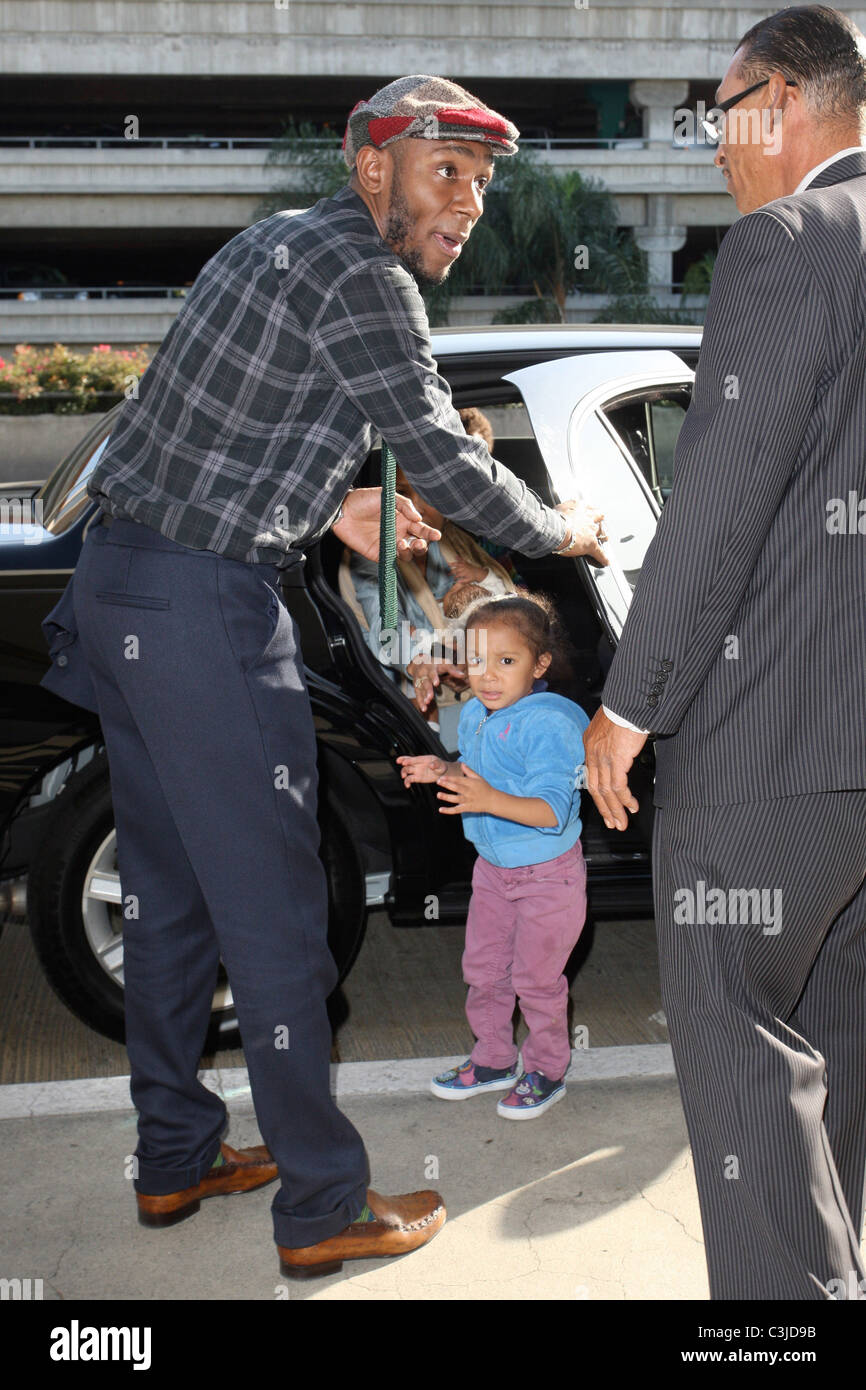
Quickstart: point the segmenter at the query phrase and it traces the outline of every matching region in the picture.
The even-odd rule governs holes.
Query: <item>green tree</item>
[[[691,263],[688,267],[684,276],[682,287],[682,295],[684,303],[688,296],[708,296],[716,258],[716,252],[707,251],[700,259]]]
[[[295,181],[280,184],[256,207],[251,221],[260,220],[286,208],[306,208],[322,198],[332,196],[348,181],[349,173],[344,162],[339,142],[327,125],[320,132],[308,121],[298,126],[291,119],[269,150],[265,163],[266,168],[282,169],[295,174]]]

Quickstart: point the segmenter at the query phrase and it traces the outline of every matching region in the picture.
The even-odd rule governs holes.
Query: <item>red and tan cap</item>
[[[381,149],[397,140],[408,137],[442,140],[456,138],[481,141],[490,144],[492,154],[514,155],[517,151],[518,130],[511,122],[485,105],[460,86],[438,76],[412,75],[398,79],[382,88],[369,99],[358,102],[350,113],[342,145],[345,162],[349,170],[354,167],[358,149],[367,143]]]

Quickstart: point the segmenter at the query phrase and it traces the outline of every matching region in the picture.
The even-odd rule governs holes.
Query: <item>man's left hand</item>
[[[379,555],[381,487],[354,488],[347,495],[343,505],[343,514],[339,522],[332,527],[333,534],[346,545],[372,561],[378,561]],[[398,555],[426,550],[428,542],[441,539],[441,532],[423,522],[421,515],[409,498],[396,493],[396,531]]]
[[[628,825],[627,811],[638,812],[638,803],[628,786],[627,775],[633,762],[645,744],[647,736],[616,724],[599,708],[584,735],[585,762],[588,788],[607,827],[625,831]]]

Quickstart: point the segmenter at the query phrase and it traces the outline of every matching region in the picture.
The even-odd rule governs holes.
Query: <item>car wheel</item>
[[[116,1041],[124,1042],[122,909],[113,808],[105,763],[89,766],[62,794],[31,869],[28,884],[28,914],[33,942],[48,982],[65,1005],[88,1026]],[[320,853],[327,874],[329,906],[328,942],[342,982],[354,962],[362,943],[366,919],[365,875],[352,835],[340,811],[326,800],[319,814],[322,837]],[[229,980],[220,966],[205,1052],[242,1046]]]

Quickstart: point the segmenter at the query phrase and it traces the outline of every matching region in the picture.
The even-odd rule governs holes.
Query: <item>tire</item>
[[[123,960],[121,892],[117,868],[114,817],[105,758],[95,760],[63,790],[31,868],[28,883],[28,915],[33,943],[49,984],[68,1009],[86,1025],[116,1042],[125,1042],[122,972]],[[319,817],[323,837],[320,852],[328,880],[328,940],[342,983],[360,951],[366,922],[365,875],[351,832],[339,810],[325,799]],[[221,966],[204,1052],[242,1046],[229,982]]]

